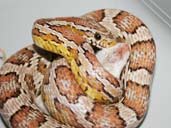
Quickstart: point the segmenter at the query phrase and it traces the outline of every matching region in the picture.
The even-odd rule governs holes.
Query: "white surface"
[[[159,0],[143,0],[146,5],[159,17],[170,27],[171,27],[171,7],[170,9],[171,1],[169,0],[161,0],[163,1]]]
[[[171,87],[170,83],[171,69],[170,67],[171,63],[171,30],[157,17],[145,6],[138,0],[85,0],[87,1],[79,0],[46,0],[48,1],[42,0],[27,0],[29,1],[23,0],[0,0],[0,47],[6,50],[8,56],[16,51],[32,42],[31,33],[32,24],[35,19],[43,17],[71,16],[71,15],[75,16],[80,15],[92,10],[103,8],[117,8],[126,10],[131,12],[142,19],[145,23],[150,29],[154,37],[156,43],[157,49],[157,62],[155,76],[152,89],[150,107],[146,118],[144,122],[140,128],[167,128],[171,127],[171,121],[170,123],[171,115],[171,104],[170,100],[171,96]],[[1,128],[5,128],[2,125]]]

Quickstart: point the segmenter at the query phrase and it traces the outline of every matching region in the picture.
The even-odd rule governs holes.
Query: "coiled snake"
[[[35,22],[33,26],[32,32],[34,44],[22,49],[5,61],[0,70],[0,111],[4,120],[9,127],[18,128],[71,128],[134,128],[138,127],[144,118],[148,108],[150,93],[150,87],[152,80],[156,56],[156,50],[154,42],[149,30],[141,20],[129,13],[125,11],[114,9],[104,9],[91,12],[79,17],[63,17],[44,19],[40,19]],[[117,72],[112,70],[118,70]]]

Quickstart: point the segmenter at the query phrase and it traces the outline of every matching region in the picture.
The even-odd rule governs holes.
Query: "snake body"
[[[156,49],[154,41],[149,30],[143,22],[135,16],[125,11],[114,9],[102,9],[91,12],[79,17],[63,17],[44,19],[40,19],[34,22],[32,33],[34,44],[20,50],[9,58],[3,65],[0,70],[0,111],[4,120],[9,127],[18,128],[68,128],[134,128],[138,127],[145,117],[149,103],[150,93],[156,57]],[[106,55],[101,59],[106,60],[108,55],[108,60],[115,60],[108,64],[113,65],[117,63],[115,56],[119,55],[123,59],[122,55],[126,57],[119,71],[118,75],[112,72],[108,65],[105,67],[98,57],[98,54]]]

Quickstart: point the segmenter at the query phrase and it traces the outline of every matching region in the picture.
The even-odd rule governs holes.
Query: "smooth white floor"
[[[156,43],[157,49],[157,62],[155,75],[153,84],[152,88],[151,99],[150,107],[146,118],[144,122],[140,128],[167,128],[171,127],[171,99],[171,86],[170,82],[171,78],[171,29],[166,25],[157,17],[139,0],[85,0],[87,1],[79,0],[75,0],[71,1],[67,0],[28,0],[30,1],[22,0],[0,0],[0,47],[6,50],[8,56],[23,47],[32,43],[31,32],[32,25],[34,20],[38,18],[45,17],[70,16],[77,16],[85,13],[92,10],[103,8],[117,8],[121,9],[126,10],[141,18],[150,29],[154,37]],[[1,122],[0,128],[5,128]]]

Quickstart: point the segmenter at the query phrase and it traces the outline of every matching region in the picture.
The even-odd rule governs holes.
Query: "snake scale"
[[[152,81],[156,57],[156,49],[154,41],[149,30],[141,20],[128,12],[116,9],[102,9],[93,11],[79,17],[67,17],[47,18],[36,20],[33,26],[32,33],[34,44],[20,50],[7,59],[0,70],[0,112],[5,122],[9,127],[16,128],[102,128],[135,128],[139,126],[143,120],[146,114],[148,108]],[[118,72],[113,72],[113,70],[118,70]]]

